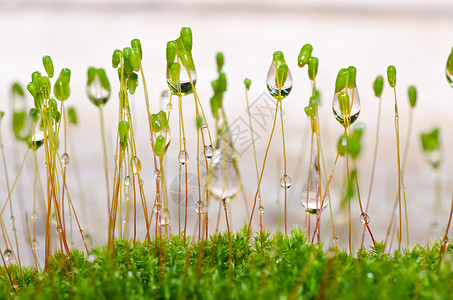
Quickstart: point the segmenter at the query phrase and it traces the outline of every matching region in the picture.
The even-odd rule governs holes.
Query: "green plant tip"
[[[60,78],[69,84],[70,82],[71,73],[70,69],[67,68],[63,68],[60,73],[59,78]]]
[[[224,62],[224,57],[222,53],[220,52],[219,51],[216,55],[217,71],[220,72],[223,66]]]
[[[415,86],[410,86],[408,89],[408,93],[410,105],[412,108],[415,107],[417,98],[417,91]]]
[[[77,125],[78,124],[78,120],[76,111],[74,107],[69,107],[67,111],[68,119],[69,123],[75,125]]]
[[[347,153],[348,147],[348,137],[346,135],[342,135],[339,140],[337,145],[337,149],[340,155],[343,156]]]
[[[196,115],[196,126],[198,129],[202,129],[201,128],[203,124],[203,119],[202,117],[198,115],[197,117]]]
[[[335,84],[335,93],[339,93],[341,91],[346,88],[348,82],[348,78],[349,74],[348,70],[344,68],[342,68],[337,75],[336,81]]]
[[[248,90],[250,89],[251,81],[249,78],[245,78],[247,79],[244,79],[244,84],[247,90]]]
[[[157,156],[161,157],[165,154],[166,150],[165,143],[165,137],[159,135],[156,139],[154,147],[154,150]]]
[[[302,47],[298,57],[298,66],[301,67],[305,66],[308,63],[312,53],[313,49],[312,45],[310,44],[306,44],[302,46]]]
[[[176,42],[174,41],[168,41],[166,47],[166,56],[167,64],[170,64],[174,62],[176,58],[176,51],[177,53],[176,46]]]
[[[141,43],[139,39],[135,39],[131,40],[131,48],[136,51],[137,51],[140,61],[142,58],[142,50]]]
[[[289,69],[286,63],[282,63],[278,66],[275,81],[276,86],[280,89],[282,89],[287,79],[288,75]]]
[[[69,98],[70,92],[69,82],[64,79],[64,78],[61,77],[57,79],[54,85],[54,94],[57,99],[61,101],[63,101]]]
[[[131,66],[134,71],[134,72],[138,72],[140,69],[140,60],[138,51],[134,49],[132,49],[129,57],[129,61]]]
[[[19,83],[17,83],[17,82],[13,84],[11,88],[13,95],[18,95],[22,97],[24,97],[24,91],[22,87]]]
[[[138,85],[138,75],[134,73],[135,74],[130,75],[127,79],[127,87],[130,94],[134,94]]]
[[[379,75],[375,80],[373,86],[374,92],[376,97],[381,97],[381,96],[383,89],[383,84],[384,80],[382,76]]]
[[[355,67],[351,66],[349,67],[348,68],[348,88],[350,88],[351,89],[356,87],[356,77],[357,69]]]
[[[396,70],[395,66],[391,65],[387,67],[387,76],[388,82],[391,87],[395,87],[396,85]]]
[[[42,58],[43,64],[47,74],[48,74],[49,78],[52,78],[54,75],[54,68],[52,60],[50,56],[47,55]]]
[[[119,65],[121,61],[121,57],[122,53],[121,50],[117,49],[113,51],[112,58],[112,64],[113,68],[117,68]]]
[[[36,96],[38,92],[36,84],[33,81],[31,82],[27,85],[27,89],[32,96],[35,97],[36,97]]]
[[[434,151],[439,149],[440,147],[439,134],[439,128],[435,128],[430,132],[421,134],[421,141],[424,153],[425,152]]]
[[[5,113],[2,111],[0,111],[0,120],[4,117]]]
[[[453,75],[453,47],[452,50],[447,60],[447,65],[446,67],[448,72],[452,75]]]
[[[130,127],[129,123],[126,121],[120,121],[118,125],[118,132],[120,139],[121,146],[123,149],[127,147],[128,140],[128,136]]]
[[[311,80],[315,80],[315,78],[317,74],[318,70],[318,66],[319,62],[317,57],[310,57],[309,61],[308,62],[308,75]]]
[[[273,54],[273,62],[277,67],[281,64],[284,63],[286,63],[284,57],[283,53],[280,51],[275,51]]]
[[[190,53],[192,49],[192,32],[190,27],[183,27],[182,29],[181,27],[180,35],[184,50]]]

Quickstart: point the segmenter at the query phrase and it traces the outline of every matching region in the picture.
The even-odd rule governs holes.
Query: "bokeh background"
[[[181,27],[190,26],[193,32],[193,54],[198,74],[197,89],[211,128],[215,126],[209,107],[209,100],[213,93],[210,82],[216,78],[215,53],[220,50],[224,53],[228,87],[224,105],[229,123],[240,124],[247,119],[243,80],[247,77],[252,80],[249,100],[273,103],[267,95],[265,81],[274,50],[283,50],[294,80],[293,90],[283,103],[289,174],[294,182],[288,193],[288,225],[304,226],[305,214],[300,203],[301,191],[308,172],[309,125],[303,109],[307,104],[311,91],[306,69],[297,67],[297,56],[303,43],[311,43],[319,60],[317,82],[322,98],[320,113],[326,169],[331,169],[336,152],[336,143],[343,129],[334,119],[331,107],[335,79],[339,69],[352,65],[357,68],[357,80],[362,109],[358,121],[365,125],[364,148],[358,162],[359,181],[363,199],[367,199],[379,101],[371,89],[377,75],[386,75],[386,67],[392,63],[397,69],[397,90],[400,112],[400,127],[403,146],[407,135],[409,107],[407,89],[410,84],[419,88],[405,176],[411,244],[425,243],[435,237],[429,225],[433,222],[434,174],[421,153],[420,133],[440,126],[442,143],[441,186],[442,215],[438,218],[439,230],[446,224],[453,189],[452,176],[453,157],[450,153],[452,131],[453,91],[445,79],[445,65],[452,46],[453,2],[446,0],[357,1],[294,1],[249,0],[245,1],[152,1],[132,0],[14,1],[0,0],[0,109],[6,112],[1,127],[10,180],[15,177],[26,150],[25,146],[16,144],[11,133],[10,86],[16,81],[26,86],[34,70],[44,71],[41,61],[43,55],[51,55],[57,72],[64,66],[72,69],[71,96],[66,104],[77,109],[80,125],[69,130],[71,142],[68,176],[70,192],[86,233],[90,233],[94,245],[105,243],[107,236],[107,213],[98,109],[88,101],[85,91],[87,67],[105,67],[112,86],[112,97],[104,108],[111,175],[112,174],[118,103],[118,82],[116,72],[111,66],[111,55],[114,49],[128,46],[132,38],[140,38],[143,49],[143,62],[153,112],[165,107],[169,99],[161,99],[161,93],[167,89],[165,78],[165,46],[167,41],[177,38]],[[375,179],[369,212],[372,230],[378,240],[384,240],[397,187],[396,144],[394,133],[394,98],[389,86],[385,84],[382,99],[381,135]],[[281,136],[278,125],[271,147],[262,186],[265,228],[274,231],[282,226],[283,191],[279,184],[282,168]],[[132,98],[138,151],[143,167],[142,175],[149,203],[154,195],[152,158],[141,84]],[[29,156],[13,196],[15,214],[19,235],[26,237],[25,217],[32,214],[33,192],[32,156]],[[252,148],[237,144],[240,149],[238,157],[249,211],[256,188],[256,180]],[[340,161],[331,188],[331,200],[341,245],[345,246],[347,239],[341,224],[342,216],[339,206],[344,170]],[[167,157],[167,185],[177,180],[178,168],[177,155],[179,150],[176,113],[171,120],[173,139]],[[235,229],[244,226],[249,216],[241,194],[231,202],[232,223]],[[256,128],[257,161],[261,164],[271,127],[270,122]],[[189,135],[195,133],[193,101],[189,95],[183,100]],[[361,232],[357,200],[353,200],[353,219],[356,248]],[[332,242],[331,222],[327,212],[323,218],[323,240],[327,247]],[[189,172],[196,173],[196,139],[189,140]],[[177,202],[170,200],[173,232],[178,232]],[[0,203],[4,205],[7,195],[3,170],[0,174]],[[216,220],[217,204],[213,201],[210,208],[212,229]],[[189,234],[195,232],[193,207],[189,212]],[[42,153],[37,153],[43,177],[44,159]],[[38,234],[43,245],[43,223],[39,223]],[[82,189],[77,183],[76,165],[80,171]],[[38,221],[44,222],[43,211],[38,209]],[[74,245],[80,245],[80,238],[74,233]],[[10,212],[5,210],[2,216],[7,221]],[[32,98],[27,94],[27,105],[32,106]],[[225,228],[223,216],[219,227]]]

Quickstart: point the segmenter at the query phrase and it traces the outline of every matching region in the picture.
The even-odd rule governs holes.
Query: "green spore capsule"
[[[387,67],[387,76],[388,82],[391,87],[395,87],[396,85],[396,70],[395,66],[391,65]]]
[[[275,81],[276,86],[281,89],[284,85],[287,79],[288,75],[288,67],[286,63],[283,63],[278,66]]]
[[[159,114],[153,114],[151,115],[152,127],[154,132],[160,132],[158,131],[162,130],[162,124],[160,119],[158,115]]]
[[[69,107],[67,111],[68,119],[69,123],[75,125],[77,125],[78,124],[78,120],[76,111],[74,107]]]
[[[53,98],[49,100],[49,107],[50,107],[52,111],[57,111],[58,109],[58,105],[55,99],[54,100]]]
[[[130,62],[131,52],[132,52],[131,48],[127,47],[126,47],[123,49],[124,69],[127,75],[131,75],[135,72],[134,71],[132,67]]]
[[[16,83],[13,84],[11,89],[12,89],[13,96],[14,95],[18,95],[22,97],[24,96],[24,91],[20,84],[16,82]]]
[[[305,66],[308,63],[312,53],[313,49],[312,45],[310,44],[306,44],[302,46],[302,47],[298,57],[298,66],[301,67]]]
[[[216,82],[214,90],[217,93],[224,93],[227,89],[226,73],[221,72],[220,71],[218,80]]]
[[[137,52],[139,56],[140,61],[142,58],[142,50],[141,43],[139,39],[134,39],[132,40],[131,41],[131,48]]]
[[[0,111],[0,120],[4,117],[5,113],[2,111]]]
[[[127,148],[129,130],[130,126],[128,122],[126,121],[120,121],[118,125],[118,131],[120,139],[121,147],[124,149],[126,146]]]
[[[129,57],[129,61],[131,66],[134,71],[134,72],[138,72],[140,69],[139,59],[139,55],[137,51],[138,50],[132,49]]]
[[[360,123],[356,125],[352,133],[351,138],[356,141],[360,142],[361,139],[363,134],[364,129],[364,125]]]
[[[36,71],[32,73],[31,77],[33,82],[37,83],[39,84],[41,77],[42,77],[40,72],[38,71]]]
[[[51,84],[49,78],[50,77],[44,76],[42,77],[41,77],[40,81],[42,89],[42,93],[43,92],[45,97],[48,98],[50,96],[51,90]]]
[[[415,86],[410,86],[408,89],[409,102],[411,107],[415,107],[417,98],[417,91]]]
[[[54,68],[52,60],[50,56],[47,55],[42,58],[43,64],[47,74],[48,74],[49,78],[52,78],[54,75]]]
[[[349,96],[347,92],[340,92],[338,95],[339,107],[340,111],[343,116],[347,116],[349,114],[350,110],[350,105]]]
[[[348,69],[348,88],[352,89],[356,87],[356,75],[357,71],[355,67],[351,66],[349,66]]]
[[[104,69],[98,69],[91,67],[88,70],[88,77],[86,91],[87,89],[87,94],[91,102],[97,106],[102,107],[108,100],[110,96],[110,85]]]
[[[215,119],[218,120],[219,116],[218,114],[218,110],[222,107],[222,98],[223,98],[221,94],[217,94],[217,93],[210,99],[211,109],[212,113]]]
[[[30,82],[27,86],[27,89],[32,96],[35,97],[36,97],[37,93],[38,93],[36,84],[34,82]]]
[[[347,153],[348,147],[348,136],[344,135],[342,135],[339,140],[337,145],[337,149],[340,155],[343,156]]]
[[[344,68],[342,68],[337,75],[336,81],[335,84],[335,93],[339,93],[341,91],[346,88],[348,82],[349,74],[348,70]]]
[[[162,128],[168,128],[168,122],[166,113],[162,110],[158,112],[158,115]]]
[[[184,47],[185,51],[191,52],[192,48],[192,32],[190,28],[191,27],[183,27],[182,29],[181,27],[180,35],[182,43]]]
[[[176,46],[176,42],[174,41],[168,41],[166,47],[166,56],[167,64],[170,64],[174,62],[176,58],[176,51],[177,53]]]
[[[157,156],[162,157],[166,152],[165,141],[165,137],[164,137],[160,135],[157,137],[156,138],[154,148],[154,150]]]
[[[117,68],[120,63],[121,59],[121,54],[122,54],[121,50],[117,49],[115,50],[114,51],[112,55],[112,64],[113,68]]]
[[[251,80],[247,78],[245,79],[244,80],[244,84],[247,90],[249,90],[251,84]]]
[[[447,65],[446,67],[448,72],[452,75],[453,75],[453,47],[451,51],[451,52],[447,60]]]
[[[384,80],[382,76],[379,75],[375,80],[373,86],[374,92],[376,97],[381,97],[381,96],[383,89],[383,84]]]
[[[70,92],[69,81],[66,80],[65,77],[61,77],[57,79],[54,85],[54,94],[57,99],[61,101],[63,101],[69,98]]]
[[[440,129],[436,128],[431,131],[432,132],[426,133],[422,133],[421,135],[421,139],[423,150],[424,152],[437,150],[440,148],[439,135],[439,130]]]
[[[30,129],[28,125],[27,119],[27,115],[25,111],[16,111],[18,112],[13,112],[13,132],[17,140],[23,140],[21,141],[29,139],[28,138],[30,133]]]
[[[280,51],[275,51],[273,54],[273,60],[274,64],[278,65],[282,63],[286,63],[284,57],[283,53]]]
[[[175,85],[177,85],[178,84],[181,67],[179,63],[173,63],[170,68],[170,76],[171,82]]]
[[[56,111],[53,112],[53,117],[56,123],[58,123],[60,120],[61,116],[60,112]]]
[[[63,68],[60,73],[59,78],[60,78],[67,82],[68,85],[70,82],[71,73],[70,69],[66,68]]]
[[[315,80],[316,74],[317,76],[318,66],[319,62],[317,57],[310,57],[310,58],[308,62],[308,75],[311,80]]]
[[[136,90],[136,88],[138,84],[138,75],[134,73],[135,74],[130,75],[127,80],[127,87],[129,91],[130,94],[134,94]]]
[[[39,118],[39,111],[35,108],[31,108],[29,111],[29,115],[33,120],[35,123]]]
[[[222,53],[220,52],[219,51],[216,55],[217,70],[219,73],[222,68],[224,63],[224,57]]]

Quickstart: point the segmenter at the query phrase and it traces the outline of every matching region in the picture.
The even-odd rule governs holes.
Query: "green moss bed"
[[[301,229],[295,228],[289,236],[279,233],[272,235],[268,233],[263,234],[263,247],[259,233],[249,240],[245,229],[233,234],[231,241],[232,253],[227,232],[203,242],[187,242],[185,247],[183,238],[175,235],[170,238],[149,242],[136,242],[135,247],[131,241],[120,240],[116,243],[114,257],[105,247],[93,248],[90,257],[77,250],[72,251],[71,256],[75,276],[71,274],[67,258],[59,253],[52,256],[48,272],[42,272],[30,267],[23,268],[24,286],[18,268],[12,266],[19,288],[15,292],[3,267],[0,276],[0,297],[6,299],[216,299],[453,299],[453,246],[448,243],[439,266],[440,244],[435,242],[432,246],[416,246],[409,250],[384,254],[384,247],[382,243],[354,255],[335,249],[324,250],[321,244],[311,244]],[[214,243],[215,250],[212,256]]]

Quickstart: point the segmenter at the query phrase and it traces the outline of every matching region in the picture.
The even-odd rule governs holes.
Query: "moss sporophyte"
[[[32,107],[28,106],[27,95],[19,83],[14,83],[10,89],[11,109],[9,113],[0,112],[0,142],[6,195],[0,214],[1,264],[0,289],[4,298],[112,298],[125,295],[137,298],[230,298],[234,299],[315,298],[448,298],[453,290],[452,263],[453,247],[448,238],[453,211],[453,202],[448,216],[441,210],[441,167],[443,160],[439,127],[421,134],[419,139],[427,162],[434,172],[434,212],[429,231],[438,240],[426,246],[410,246],[408,206],[412,203],[403,183],[412,132],[413,114],[419,100],[416,86],[409,86],[407,90],[409,116],[404,148],[400,144],[400,118],[396,87],[396,68],[392,65],[387,68],[387,82],[393,92],[395,136],[395,150],[395,201],[388,211],[390,217],[385,235],[380,236],[372,220],[377,214],[369,205],[379,183],[374,180],[379,147],[381,111],[384,101],[384,77],[379,75],[368,87],[377,99],[376,119],[373,160],[362,159],[367,133],[364,120],[357,122],[361,109],[358,87],[362,80],[355,66],[340,68],[333,86],[332,113],[342,129],[335,138],[333,153],[323,146],[322,95],[318,87],[319,60],[311,44],[305,43],[297,56],[297,67],[306,67],[310,88],[298,113],[306,113],[308,132],[295,137],[304,141],[302,152],[293,165],[287,157],[282,103],[292,101],[293,78],[290,69],[296,62],[286,61],[282,51],[273,52],[265,83],[270,96],[272,125],[264,151],[258,147],[256,130],[259,126],[248,97],[260,85],[248,78],[244,79],[245,100],[243,104],[247,113],[245,134],[250,137],[256,183],[251,201],[246,189],[255,179],[243,182],[234,120],[229,119],[228,87],[236,81],[230,80],[225,71],[228,61],[221,52],[215,54],[216,77],[211,83],[213,92],[209,100],[212,115],[206,115],[196,88],[197,76],[194,59],[198,51],[190,27],[182,27],[176,39],[167,42],[165,76],[162,80],[169,87],[159,98],[167,102],[163,109],[149,96],[143,63],[144,53],[139,39],[134,39],[125,47],[113,50],[111,61],[118,79],[112,87],[104,68],[91,67],[87,69],[86,96],[99,109],[101,142],[93,147],[102,147],[106,210],[108,223],[104,225],[107,241],[104,247],[94,247],[87,221],[87,209],[73,144],[73,133],[79,123],[75,107],[66,107],[71,101],[71,69],[63,68],[57,73],[52,58],[46,54],[42,59],[42,69],[32,73],[25,90],[33,97]],[[24,151],[23,157],[18,159],[17,175],[10,181],[1,126],[10,113],[11,137],[17,143],[4,142]],[[108,149],[103,108],[110,103],[116,105],[114,121],[114,150]],[[266,168],[278,118],[280,122],[282,146],[278,152],[277,168]],[[16,205],[18,190],[23,193],[19,183],[29,165],[33,179],[32,192],[25,197],[30,203]],[[279,175],[272,184],[280,187],[277,198],[282,196],[283,207],[272,213],[273,196],[269,194],[271,171]],[[361,171],[370,162],[371,170],[366,201],[362,201],[363,185],[358,185]],[[150,144],[146,152],[140,147],[136,127],[147,130]],[[264,227],[281,214],[284,228],[272,234]],[[453,87],[453,51],[447,58],[445,71],[448,83]],[[144,100],[147,120],[143,123],[131,102]],[[75,170],[78,193],[74,198],[68,171]],[[245,218],[243,228],[235,231],[232,224],[240,219],[241,213]],[[338,161],[344,161],[344,172],[335,172]],[[31,258],[31,267],[20,257],[28,254]],[[169,168],[171,159],[177,161],[177,171]],[[15,217],[25,215],[24,229]],[[340,189],[330,189],[334,180],[340,183]],[[22,231],[28,244],[23,245],[19,235]],[[144,180],[148,174],[154,174],[150,184]],[[330,219],[321,217],[328,207]],[[11,224],[5,225],[4,216],[9,217]],[[301,204],[297,209],[291,206],[294,201]],[[178,111],[172,120],[173,106]],[[38,250],[41,244],[44,250],[43,256]],[[74,248],[76,242],[84,252]],[[440,226],[448,219],[446,228]]]

